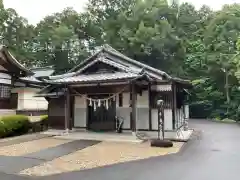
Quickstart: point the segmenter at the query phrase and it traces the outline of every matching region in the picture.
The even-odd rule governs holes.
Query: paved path
[[[47,180],[63,179],[76,180],[104,180],[108,179],[121,180],[157,180],[161,179],[166,180],[191,180],[195,179],[206,180],[211,180],[215,179],[219,180],[234,179],[239,179],[240,145],[240,127],[235,124],[228,124],[205,121],[193,121],[189,124],[197,130],[194,135],[192,140],[186,145],[182,152],[175,155],[172,155],[127,163],[84,171],[74,172],[41,178]]]
[[[121,180],[156,180],[162,179],[165,180],[191,180],[195,179],[204,180],[211,180],[215,179],[220,180],[233,179],[239,179],[240,146],[240,127],[235,124],[218,123],[206,121],[192,121],[190,124],[196,131],[192,139],[183,149],[180,153],[172,155],[165,156],[127,163],[120,164],[107,167],[99,168],[88,170],[68,173],[39,178],[37,179],[50,180],[59,180],[63,179],[74,180],[104,180],[108,179]],[[8,180],[12,179],[17,180],[24,180],[26,177],[19,177],[2,173],[0,173],[1,180]],[[25,180],[28,180],[27,176]]]
[[[19,144],[23,142],[26,142],[40,139],[48,137],[50,137],[53,135],[49,135],[37,133],[32,133],[34,134],[30,134],[19,136],[9,138],[1,139],[0,142],[0,147],[7,146],[15,144]]]

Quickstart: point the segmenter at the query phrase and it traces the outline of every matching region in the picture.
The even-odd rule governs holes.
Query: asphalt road
[[[68,173],[39,178],[45,180],[61,180],[65,179],[72,180],[128,180],[157,180],[161,179],[166,180],[199,180],[223,180],[230,179],[232,180],[239,179],[240,165],[240,126],[236,124],[217,123],[203,120],[201,121],[192,120],[190,126],[196,130],[192,138],[185,146],[180,153],[176,154],[143,160],[120,164],[107,167],[99,168],[88,170]],[[9,180],[11,179],[18,180],[17,176],[8,175],[0,173],[1,180]],[[20,176],[19,180],[22,180]]]

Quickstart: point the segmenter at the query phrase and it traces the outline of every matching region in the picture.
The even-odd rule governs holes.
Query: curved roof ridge
[[[104,48],[107,52],[119,57],[120,57],[130,62],[143,67],[157,73],[161,75],[165,75],[167,78],[172,79],[172,77],[165,72],[150,66],[142,63],[133,59],[128,57],[115,49],[110,46],[111,45],[106,44],[105,43]]]
[[[50,76],[49,77],[50,80],[61,79],[62,78],[71,77],[75,75],[75,72],[71,72],[73,73],[67,73],[58,75]]]
[[[33,67],[28,70],[35,70],[48,69],[54,69],[54,66],[52,65],[48,65],[50,66],[37,67]]]
[[[5,54],[12,64],[16,65],[21,71],[23,71],[28,74],[32,74],[30,75],[35,74],[29,69],[28,69],[21,64],[8,50],[6,46],[2,45],[0,47],[0,51],[1,51]]]

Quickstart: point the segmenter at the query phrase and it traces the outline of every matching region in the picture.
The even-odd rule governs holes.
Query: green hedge
[[[38,132],[43,131],[48,129],[48,115],[44,115],[40,117],[40,121],[34,122],[31,123],[31,128],[32,132]]]
[[[40,117],[40,121],[47,121],[48,119],[48,115],[43,115]]]
[[[10,116],[4,116],[0,118],[0,136],[1,138],[6,137],[20,135],[27,133],[28,133],[29,130],[31,126],[30,127],[30,122],[27,116],[21,115],[12,115]]]

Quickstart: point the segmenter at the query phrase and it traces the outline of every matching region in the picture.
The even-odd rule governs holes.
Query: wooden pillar
[[[176,85],[174,82],[172,85],[172,127],[174,131],[176,127],[175,128],[176,120],[176,111],[177,107],[176,100]]]
[[[152,128],[152,114],[151,99],[151,83],[149,83],[148,86],[148,93],[149,107],[149,129],[151,132]]]
[[[70,93],[68,88],[66,88],[65,99],[65,109],[64,107],[65,111],[65,130],[67,130],[71,129],[71,125],[69,124],[71,124],[70,119]]]
[[[71,96],[71,92],[69,89],[69,113],[70,123],[69,128],[71,131],[74,126],[74,109],[75,97],[73,96]]]
[[[137,109],[136,105],[137,95],[135,87],[135,84],[131,84],[132,101],[132,115],[131,122],[132,120],[131,125],[132,125],[131,127],[133,132],[136,132],[136,125],[137,113]]]

